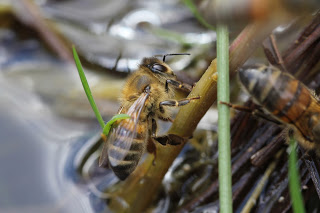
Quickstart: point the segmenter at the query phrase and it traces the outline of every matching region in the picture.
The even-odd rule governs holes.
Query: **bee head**
[[[173,76],[175,75],[170,67],[165,63],[154,57],[150,58],[144,58],[141,63],[140,67],[144,67],[146,68],[153,73],[161,75],[166,75]]]

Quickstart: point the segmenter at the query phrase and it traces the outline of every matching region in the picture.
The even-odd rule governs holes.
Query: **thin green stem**
[[[291,135],[290,140],[290,146],[289,165],[289,189],[292,202],[293,210],[296,213],[304,213],[305,211],[303,203],[303,201],[301,193],[301,186],[299,178],[299,174],[297,168],[297,164],[296,145],[297,145],[295,140]]]
[[[132,117],[126,114],[118,114],[114,116],[113,115],[112,119],[107,122],[103,129],[103,134],[108,135],[112,126],[115,122],[119,120],[131,118]]]
[[[229,107],[223,104],[218,104],[218,130],[219,165],[219,189],[220,211],[223,213],[231,213],[232,209],[231,170],[230,140],[230,111]],[[218,103],[221,101],[225,102],[229,102],[229,46],[228,29],[226,26],[218,25],[217,28],[217,59],[218,81],[217,97]]]
[[[76,50],[74,46],[74,44],[72,47],[74,59],[76,64],[79,75],[84,89],[87,96],[89,102],[95,114],[100,125],[103,130],[103,134],[107,136],[109,133],[112,126],[115,122],[119,120],[126,119],[130,118],[130,116],[126,114],[118,114],[112,117],[112,119],[110,120],[105,124],[99,111],[96,105],[94,100],[89,86],[85,75],[79,58]]]
[[[96,105],[94,100],[89,86],[83,70],[82,67],[79,57],[75,48],[73,44],[72,49],[74,58],[77,68],[82,84],[88,99],[93,110],[102,129],[103,129],[105,125],[101,115]]]

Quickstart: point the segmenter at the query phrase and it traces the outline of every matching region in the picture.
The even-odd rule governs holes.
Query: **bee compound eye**
[[[151,71],[156,72],[166,72],[167,70],[168,69],[164,66],[160,64],[156,63],[152,65],[151,66]]]

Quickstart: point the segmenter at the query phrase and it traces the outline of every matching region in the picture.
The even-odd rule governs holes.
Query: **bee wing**
[[[100,156],[99,161],[99,167],[107,168],[108,166],[108,144],[109,136],[108,139],[104,139],[103,146]],[[114,127],[109,133],[110,136],[114,130]]]
[[[132,118],[130,119],[121,120],[117,126],[110,131],[107,141],[104,143],[101,155],[99,161],[99,166],[103,166],[107,165],[111,154],[111,159],[116,159],[111,163],[123,161],[127,155],[128,151],[129,151],[133,141],[137,134],[136,128],[141,112],[145,105],[145,103],[150,93],[142,93],[139,97],[132,105],[126,113]],[[116,166],[115,164],[111,166]],[[117,151],[113,150],[117,149]],[[109,148],[112,147],[112,149]]]

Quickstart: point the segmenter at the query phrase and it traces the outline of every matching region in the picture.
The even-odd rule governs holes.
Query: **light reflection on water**
[[[0,183],[1,187],[0,194],[0,212],[41,212],[51,210],[54,212],[93,212],[88,196],[90,192],[83,179],[77,172],[74,158],[81,148],[85,144],[98,133],[99,127],[89,122],[79,122],[66,119],[58,116],[35,94],[30,93],[23,85],[16,85],[12,82],[4,77],[0,75],[0,134],[1,138],[0,149]]]
[[[86,179],[77,171],[77,166],[89,147],[97,141],[100,129],[96,120],[85,119],[90,113],[76,119],[73,114],[74,111],[91,109],[86,107],[87,102],[82,91],[75,67],[59,62],[48,54],[33,40],[20,41],[15,40],[15,36],[7,31],[0,31],[0,146],[0,212],[100,212],[105,209],[105,202],[93,193],[89,186],[103,184],[108,181],[105,170],[100,170],[98,177]],[[67,107],[69,102],[73,101],[78,100],[73,108]],[[61,105],[69,109],[64,112],[59,111]],[[77,97],[68,99],[72,95]],[[99,190],[105,189],[102,185]]]

